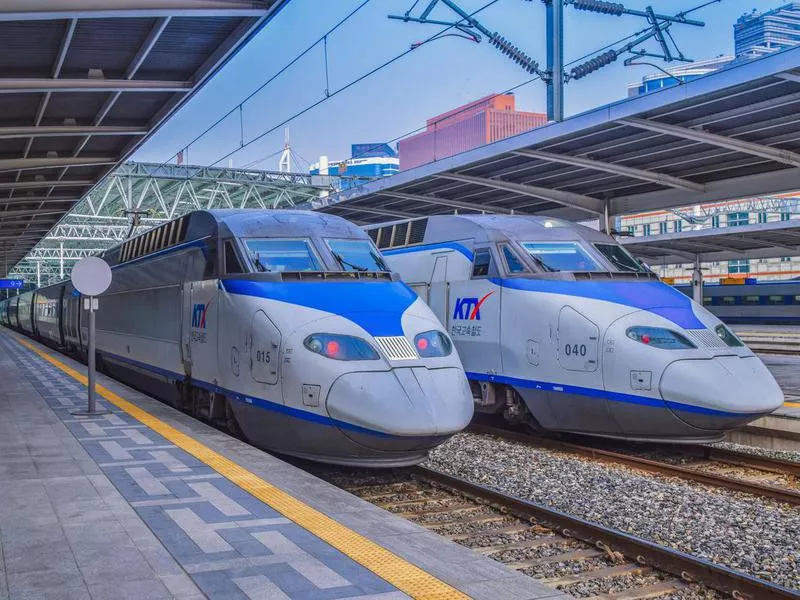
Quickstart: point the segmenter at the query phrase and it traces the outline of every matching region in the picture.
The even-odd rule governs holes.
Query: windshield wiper
[[[332,254],[337,261],[344,270],[346,270],[345,265],[350,266],[354,271],[364,272],[368,271],[368,268],[355,264],[346,260],[339,254],[333,251]]]
[[[375,262],[381,270],[388,272],[390,270],[380,256],[376,254],[372,251],[369,252],[370,256]]]
[[[546,272],[556,272],[560,270],[551,267],[544,262],[544,261],[534,254],[529,252],[529,254],[536,264],[542,269]]]

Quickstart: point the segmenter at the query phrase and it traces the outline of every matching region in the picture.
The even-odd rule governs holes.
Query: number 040
[[[587,346],[582,344],[581,345],[575,344],[566,344],[564,348],[565,355],[570,356],[574,355],[584,357],[587,353]]]

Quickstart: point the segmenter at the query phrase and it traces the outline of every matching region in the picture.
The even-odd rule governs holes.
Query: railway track
[[[752,350],[758,353],[792,355],[800,355],[800,334],[791,332],[747,330],[736,330],[736,335]]]
[[[679,463],[665,461],[626,452],[613,451],[590,445],[584,445],[479,424],[470,426],[470,432],[496,436],[509,441],[571,453],[602,461],[625,465],[649,472],[683,479],[730,490],[752,494],[780,501],[795,506],[800,506],[800,463],[738,453],[732,451],[704,446],[691,446],[677,449],[671,448],[671,458],[679,457]]]
[[[728,596],[741,600],[800,597],[793,591],[710,562],[615,530],[430,469],[419,467],[389,472],[317,467],[311,472],[372,503],[534,578],[573,597],[613,600],[641,600],[651,598],[710,599]]]

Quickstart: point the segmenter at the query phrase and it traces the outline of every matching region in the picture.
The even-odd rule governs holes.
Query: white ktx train
[[[689,442],[720,439],[725,431],[743,425],[779,407],[784,400],[780,388],[765,366],[719,319],[680,292],[662,282],[611,237],[576,224],[549,217],[466,215],[400,221],[367,229],[390,265],[427,302],[449,331],[469,377],[478,412],[503,412],[508,419],[529,422],[534,428],[637,440]]]
[[[100,299],[97,321],[97,353],[103,370],[197,416],[227,426],[261,448],[326,462],[375,466],[402,466],[422,461],[431,449],[467,425],[473,414],[473,402],[461,363],[439,321],[414,292],[387,269],[378,251],[363,231],[339,217],[299,211],[222,211],[197,211],[137,236],[102,254],[114,271],[112,286]],[[79,357],[86,357],[86,313],[80,309],[80,296],[67,281],[0,302],[0,322]]]

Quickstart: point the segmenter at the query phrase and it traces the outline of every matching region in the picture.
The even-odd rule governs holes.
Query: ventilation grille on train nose
[[[685,330],[686,337],[698,347],[713,348],[719,348],[727,346],[715,332],[709,329],[694,329],[692,330]]]
[[[405,336],[393,336],[391,337],[376,337],[375,339],[383,352],[390,360],[416,360],[418,356],[414,348]]]

